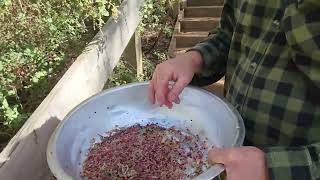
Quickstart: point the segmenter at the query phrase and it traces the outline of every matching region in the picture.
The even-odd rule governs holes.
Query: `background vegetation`
[[[119,4],[123,0],[7,0],[0,0],[0,112],[0,149],[19,129],[25,121],[41,102],[68,68],[110,16],[117,16]],[[166,57],[167,46],[172,33],[173,22],[172,17],[167,18],[166,12],[174,0],[146,0],[146,4],[141,11],[141,16],[144,17],[139,29],[143,37],[144,63],[145,72],[143,77],[136,77],[134,72],[124,61],[120,61],[106,87],[110,87],[136,81],[149,79],[155,66],[158,62],[163,61]]]
[[[142,20],[138,28],[142,38],[142,42],[143,62],[144,73],[142,77],[136,77],[136,73],[134,69],[128,64],[123,57],[114,70],[112,75],[106,84],[105,88],[108,88],[125,84],[138,81],[145,81],[151,79],[154,70],[157,64],[158,64],[169,58],[167,53],[174,27],[176,18],[173,13],[173,5],[177,0],[146,0],[145,6],[141,9],[140,13],[142,17]]]
[[[8,140],[22,126],[24,122],[40,103],[52,88],[59,78],[78,55],[87,43],[94,35],[96,30],[100,28],[111,14],[115,14],[120,1],[116,0],[109,1],[97,0],[93,1],[83,0],[0,0],[0,106],[0,143]]]

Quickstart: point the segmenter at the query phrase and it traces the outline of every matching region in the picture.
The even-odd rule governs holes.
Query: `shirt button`
[[[280,22],[278,20],[274,20],[273,23],[273,24],[275,27],[279,27],[280,26]]]
[[[257,64],[258,63],[254,62],[250,64],[251,69],[252,68],[256,68]]]

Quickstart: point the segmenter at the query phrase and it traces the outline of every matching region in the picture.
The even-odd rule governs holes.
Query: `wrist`
[[[199,73],[201,71],[203,63],[202,55],[197,51],[190,51],[186,53],[187,55],[188,56],[189,56],[192,63],[192,65],[195,69],[194,68],[195,72],[195,73]]]

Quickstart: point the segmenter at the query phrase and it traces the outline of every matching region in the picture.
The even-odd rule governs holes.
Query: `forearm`
[[[202,71],[203,61],[202,55],[199,52],[195,51],[188,51],[190,52],[186,52],[186,53],[190,58],[192,62],[194,67],[195,67],[195,71],[196,73],[200,73]]]
[[[196,52],[201,55],[202,62],[201,71],[196,74],[192,82],[193,85],[201,86],[208,85],[219,80],[224,76],[226,69],[226,64],[228,57],[229,48],[231,39],[222,31],[216,33],[218,34],[214,34],[208,37],[208,39],[196,45],[196,46],[189,50],[189,52]]]

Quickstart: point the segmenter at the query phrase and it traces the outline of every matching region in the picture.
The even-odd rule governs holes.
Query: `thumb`
[[[179,101],[178,98],[179,95],[182,91],[188,84],[189,82],[184,79],[185,78],[181,78],[176,82],[175,83],[170,91],[168,95],[168,100],[171,102]]]
[[[213,148],[215,149],[211,149],[208,154],[208,158],[210,163],[213,164],[217,163],[224,164],[225,164],[225,165],[229,163],[230,159],[230,153],[231,149],[225,148]]]

